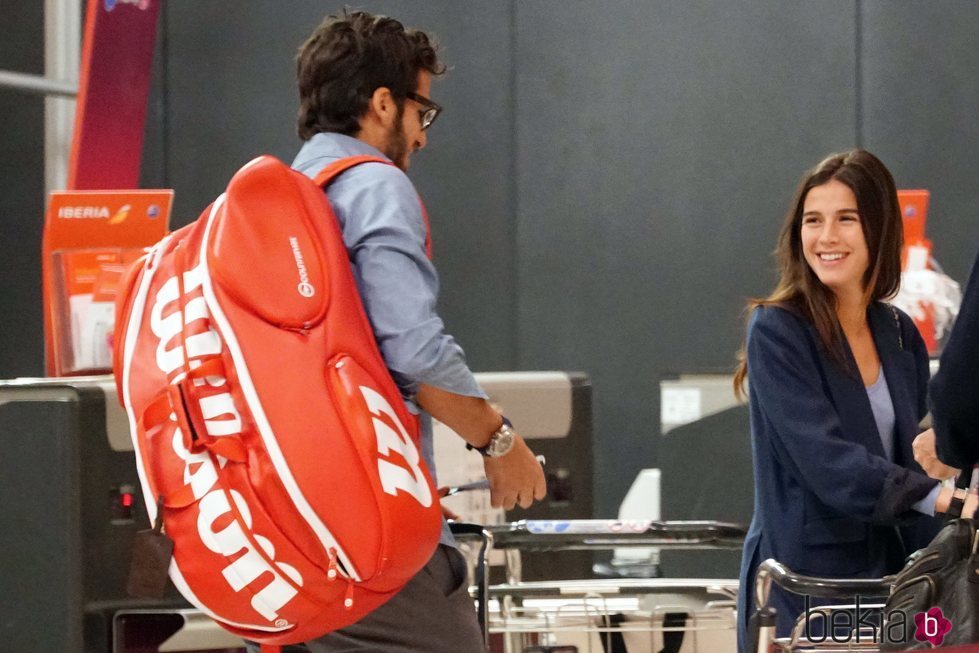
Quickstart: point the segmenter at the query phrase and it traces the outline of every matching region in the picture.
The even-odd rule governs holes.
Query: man
[[[422,416],[422,455],[433,471],[432,416],[448,426],[472,447],[482,451],[493,507],[528,507],[546,494],[543,469],[522,439],[489,403],[467,367],[462,349],[445,332],[436,310],[437,274],[427,255],[427,222],[418,195],[405,173],[413,153],[426,145],[428,128],[441,110],[430,98],[432,77],[445,71],[428,36],[387,17],[356,12],[327,18],[302,46],[297,60],[300,98],[299,134],[305,143],[292,166],[312,177],[330,163],[349,156],[370,155],[385,158],[396,164],[364,163],[345,172],[325,190],[339,222],[362,300],[384,360],[403,394],[409,410]],[[310,651],[405,651],[460,653],[483,651],[481,634],[467,589],[465,563],[444,523],[440,544],[428,565],[394,598],[356,624],[306,644]],[[300,646],[284,650],[308,650]]]
[[[951,334],[942,354],[939,369],[929,386],[934,428],[921,433],[914,441],[915,458],[929,475],[937,479],[952,478],[960,469],[967,469],[979,464],[979,257],[977,257],[964,293],[962,304]],[[977,502],[976,494],[972,492],[967,496],[959,496],[965,501],[961,514],[968,516],[974,512]]]

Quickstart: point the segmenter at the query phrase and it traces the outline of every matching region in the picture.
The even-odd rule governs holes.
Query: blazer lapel
[[[876,303],[869,308],[869,320],[875,343],[887,381],[895,414],[895,451],[898,463],[906,465],[914,459],[911,444],[917,430],[915,391],[907,384],[916,382],[914,354],[910,351],[910,346],[901,335],[900,323],[896,319],[896,315],[887,304]]]
[[[844,338],[843,347],[845,356],[849,369],[846,370],[820,346],[819,353],[832,400],[841,422],[844,438],[863,445],[870,452],[881,457],[885,455],[866,389],[858,372],[856,362],[849,346]],[[815,335],[815,329],[810,327],[817,342],[819,337]]]

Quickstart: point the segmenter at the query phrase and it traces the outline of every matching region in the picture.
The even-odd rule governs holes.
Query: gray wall
[[[979,48],[976,37],[979,32],[979,3],[968,0],[933,2],[917,0],[894,3],[883,1],[863,3],[860,65],[863,77],[859,123],[864,145],[879,154],[890,167],[899,183],[932,190],[927,232],[947,273],[964,282],[979,244],[979,120]]]
[[[742,335],[741,313],[746,297],[766,293],[775,278],[770,254],[783,212],[801,173],[828,152],[861,144],[881,155],[903,187],[926,187],[934,193],[929,232],[947,272],[963,280],[979,243],[979,222],[974,212],[979,135],[976,126],[979,4],[968,0],[888,0],[615,2],[522,1],[470,3],[442,1],[364,2],[364,6],[436,32],[452,71],[432,92],[447,109],[430,134],[429,150],[414,156],[412,173],[432,217],[444,317],[477,370],[561,368],[586,371],[595,384],[597,513],[611,515],[638,469],[657,463],[659,379],[674,371],[730,370]],[[235,168],[261,152],[290,159],[299,145],[294,133],[293,54],[328,6],[322,2],[236,2],[169,0],[164,7],[143,174],[144,183],[176,188],[176,225],[192,219],[221,188]],[[18,312],[1,316],[0,376],[40,372],[40,339],[20,326],[39,315],[39,285],[33,275],[40,210],[10,210],[11,200],[39,204],[40,181],[20,170],[40,172],[38,159],[8,131],[0,146],[20,159],[0,181],[4,241],[0,260],[21,256],[21,272],[12,283],[5,273],[3,301]],[[18,51],[0,39],[0,68],[7,68]],[[19,123],[41,129],[28,110]],[[0,109],[12,101],[0,89]]]
[[[692,1],[672,3],[621,3],[614,12],[599,3],[562,13],[559,3],[518,3],[518,95],[519,365],[526,367],[572,366],[593,375],[596,399],[598,506],[611,515],[638,469],[656,460],[659,413],[659,379],[667,372],[731,368],[741,333],[740,313],[747,295],[763,293],[771,284],[769,256],[784,205],[799,174],[826,152],[854,144],[854,26],[852,2],[782,3],[775,13],[768,2],[726,3]]]
[[[42,97],[0,88],[0,120],[3,124],[0,139],[0,378],[43,374],[43,343],[41,302],[40,250],[44,204],[44,102]],[[32,74],[43,74],[43,3],[0,0],[0,69]]]

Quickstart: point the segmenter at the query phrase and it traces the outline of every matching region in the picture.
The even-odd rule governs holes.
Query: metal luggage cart
[[[591,520],[545,521],[528,520],[490,527],[465,524],[452,525],[460,544],[474,546],[470,556],[475,583],[472,588],[488,647],[495,653],[640,653],[664,651],[671,653],[735,653],[735,604],[737,580],[721,579],[616,578],[564,579],[530,582],[521,581],[521,553],[597,550],[631,546],[692,549],[741,548],[746,530],[742,526],[710,521],[639,521]],[[489,583],[489,558],[493,551],[503,552],[505,583]]]
[[[815,577],[798,574],[771,558],[759,564],[755,581],[755,612],[751,619],[746,650],[755,653],[814,651],[822,653],[840,653],[853,651],[876,652],[880,650],[879,641],[883,628],[883,603],[861,603],[859,608],[874,612],[881,621],[876,630],[869,627],[857,627],[847,632],[834,632],[835,637],[820,633],[821,641],[813,641],[805,636],[808,616],[804,613],[798,616],[789,637],[775,637],[775,609],[768,604],[773,583],[792,593],[825,599],[845,599],[857,596],[887,596],[896,576],[870,579],[846,579]],[[827,614],[856,610],[858,605],[852,603],[830,605],[820,604],[811,616],[817,616],[817,627],[835,625],[823,623]]]

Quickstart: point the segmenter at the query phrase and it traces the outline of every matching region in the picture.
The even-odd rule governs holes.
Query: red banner
[[[121,189],[138,187],[144,126],[160,0],[89,0],[86,18],[79,89],[67,186],[72,190]]]

